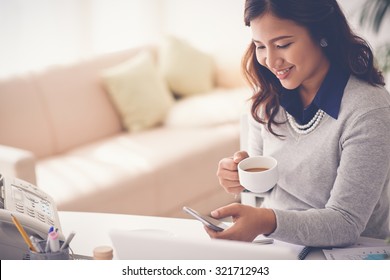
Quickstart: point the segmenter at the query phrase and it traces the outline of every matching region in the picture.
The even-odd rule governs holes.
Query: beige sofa
[[[20,178],[35,184],[53,197],[59,210],[105,212],[165,216],[185,217],[181,210],[182,206],[186,205],[204,212],[233,201],[233,197],[222,190],[215,175],[218,162],[221,158],[230,155],[239,148],[239,116],[250,93],[244,85],[237,68],[227,69],[213,57],[212,86],[205,91],[172,97],[165,112],[159,121],[142,128],[132,130],[126,126],[121,105],[110,92],[107,71],[145,51],[151,54],[161,76],[172,93],[172,86],[161,71],[161,47],[152,46],[109,54],[66,66],[54,66],[46,70],[0,80],[0,173]],[[165,60],[170,58],[165,54]]]

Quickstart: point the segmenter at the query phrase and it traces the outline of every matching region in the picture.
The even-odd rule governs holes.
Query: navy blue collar
[[[349,72],[343,71],[338,67],[331,66],[325,78],[311,104],[305,109],[304,109],[297,89],[291,90],[284,89],[280,95],[280,103],[299,123],[303,124],[309,122],[316,113],[318,109],[322,109],[327,114],[337,120],[341,102],[345,88],[350,76]]]

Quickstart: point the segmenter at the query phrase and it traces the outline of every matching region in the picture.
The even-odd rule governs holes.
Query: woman
[[[239,194],[243,189],[238,180],[237,164],[247,156],[270,155],[277,159],[280,177],[277,185],[265,194],[261,208],[232,204],[213,211],[211,216],[218,218],[233,216],[234,224],[226,230],[218,233],[206,228],[209,235],[214,238],[251,241],[260,233],[287,242],[309,246],[327,247],[346,246],[355,243],[359,236],[382,238],[389,236],[389,207],[388,190],[390,163],[390,96],[383,87],[384,83],[382,75],[373,65],[373,54],[367,43],[352,32],[336,0],[247,0],[245,4],[245,24],[251,28],[253,39],[243,59],[243,66],[247,78],[254,90],[252,101],[248,150],[235,153],[233,157],[222,159],[219,164],[217,173],[220,183],[228,193]]]

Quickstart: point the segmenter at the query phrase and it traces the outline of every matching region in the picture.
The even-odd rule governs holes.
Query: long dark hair
[[[321,38],[326,38],[328,46],[322,50],[331,63],[340,68],[373,85],[384,85],[384,79],[381,73],[375,68],[374,63],[373,53],[368,43],[362,38],[353,33],[345,17],[336,0],[246,0],[245,5],[244,17],[245,25],[250,27],[250,22],[254,19],[266,13],[270,13],[277,17],[294,21],[301,26],[306,28],[314,41],[320,42]],[[273,131],[272,126],[280,124],[275,119],[280,107],[279,96],[282,86],[280,82],[271,71],[258,63],[256,56],[256,47],[252,41],[243,56],[242,67],[246,78],[253,87],[255,92],[252,98],[253,104],[251,109],[251,113],[255,120],[263,124],[266,124],[269,131],[276,136],[280,136]]]

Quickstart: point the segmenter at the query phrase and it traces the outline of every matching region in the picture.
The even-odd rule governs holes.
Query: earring
[[[328,46],[328,43],[326,39],[325,38],[321,38],[320,42],[320,46],[324,48]]]

